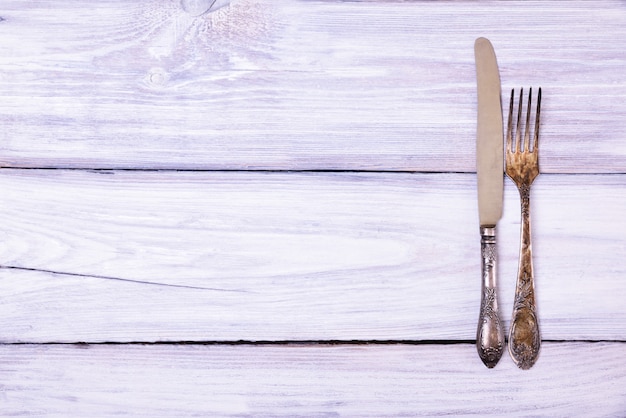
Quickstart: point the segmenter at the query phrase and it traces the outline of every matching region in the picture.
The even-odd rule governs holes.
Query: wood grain
[[[626,409],[626,371],[623,366],[626,344],[553,343],[544,345],[540,361],[528,372],[519,371],[507,357],[488,373],[476,356],[474,345],[430,346],[256,346],[0,346],[0,368],[2,375],[0,413],[5,416],[36,416],[55,417],[82,416],[183,417],[200,416],[223,417],[262,416],[287,417],[339,416],[378,417],[436,416],[525,416],[542,417],[565,416],[620,417]]]
[[[0,12],[0,168],[0,336],[0,415],[54,417],[289,416],[574,416],[623,417],[626,410],[626,310],[624,208],[626,204],[626,82],[626,7],[623,1],[463,2],[396,1],[144,0],[134,2],[71,0],[40,2],[3,0]],[[480,262],[475,180],[476,96],[473,43],[483,35],[496,46],[505,102],[512,87],[543,87],[541,174],[533,188],[533,244],[540,325],[544,341],[537,365],[521,373],[506,355],[493,371],[483,367],[473,345],[480,291]],[[506,180],[504,217],[498,227],[500,301],[505,327],[509,327],[519,244],[519,207],[516,188]],[[362,344],[376,340],[394,340],[403,344]]]
[[[621,1],[469,2],[377,2],[241,0],[201,16],[173,0],[145,0],[123,5],[113,1],[59,0],[51,7],[46,3],[5,0],[0,17],[0,164],[9,167],[28,167],[317,170],[334,170],[471,172],[475,170],[474,143],[476,118],[473,40],[482,35],[492,40],[499,60],[505,100],[511,87],[543,86],[542,171],[552,173],[625,173],[626,89],[623,72],[626,65],[626,8]]]
[[[480,291],[480,250],[474,174],[433,174],[153,172],[1,169],[0,188],[3,192],[0,258],[1,317],[5,320],[0,337],[3,342],[164,341],[439,339],[474,339]],[[623,209],[626,205],[626,175],[541,175],[533,187],[534,256],[538,303],[543,339],[625,340],[625,266],[620,262],[626,243],[623,231]],[[498,226],[500,261],[500,295],[503,318],[508,325],[514,289],[519,243],[519,201],[513,183],[506,181],[504,218]]]

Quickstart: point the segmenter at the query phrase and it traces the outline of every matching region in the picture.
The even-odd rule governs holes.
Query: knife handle
[[[481,243],[482,265],[482,294],[476,341],[476,345],[479,356],[485,365],[489,368],[493,368],[498,362],[503,354],[505,342],[504,337],[504,329],[498,313],[496,278],[496,261],[497,257],[496,240],[496,228],[494,227],[480,227]]]

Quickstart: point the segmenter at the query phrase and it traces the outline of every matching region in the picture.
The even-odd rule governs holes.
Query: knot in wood
[[[181,6],[183,10],[192,16],[196,17],[216,10],[229,4],[231,0],[181,0]]]
[[[166,85],[169,79],[169,74],[162,68],[153,68],[148,71],[145,80],[146,84],[154,88],[162,87]]]

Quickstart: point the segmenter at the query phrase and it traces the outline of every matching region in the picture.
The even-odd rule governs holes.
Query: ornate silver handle
[[[509,337],[509,353],[520,369],[528,369],[533,366],[537,359],[540,349],[541,341],[536,311],[534,288],[534,278],[532,258],[530,215],[530,187],[521,187],[520,191],[522,220],[521,225],[521,237],[519,266],[511,325]]]
[[[477,351],[484,364],[489,368],[493,368],[499,361],[504,351],[504,330],[498,314],[497,292],[496,281],[496,260],[497,256],[496,245],[496,227],[480,227],[481,241],[482,265],[482,294],[476,341]]]

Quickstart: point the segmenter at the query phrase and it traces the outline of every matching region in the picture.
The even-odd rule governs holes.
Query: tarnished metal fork
[[[528,369],[534,365],[540,350],[541,341],[536,309],[532,255],[530,213],[530,191],[531,185],[539,173],[539,135],[541,92],[541,87],[538,92],[533,141],[530,141],[530,122],[532,99],[532,87],[528,96],[527,112],[523,137],[521,124],[523,101],[523,89],[520,90],[519,100],[515,130],[515,140],[513,140],[513,112],[515,91],[511,90],[511,94],[506,141],[506,173],[516,185],[520,193],[521,209],[521,236],[519,263],[513,311],[509,335],[509,352],[517,366],[522,369]]]

